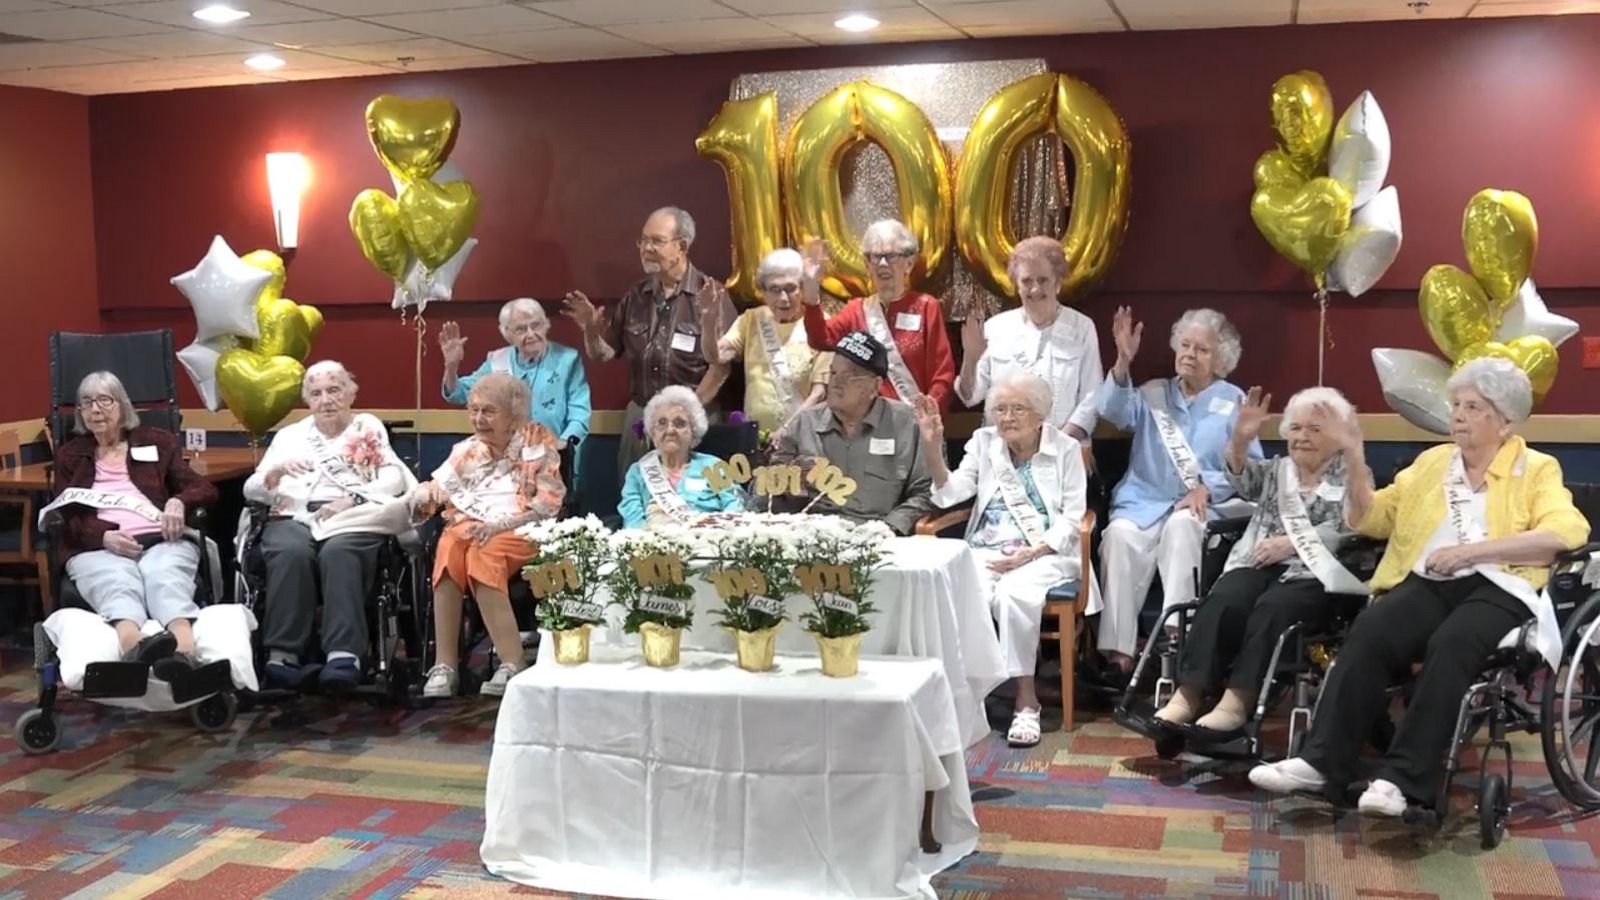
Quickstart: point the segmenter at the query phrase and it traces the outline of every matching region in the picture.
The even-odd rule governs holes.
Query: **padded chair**
[[[25,494],[0,494],[0,567],[9,573],[0,577],[0,584],[33,585],[40,591],[42,607],[52,595],[48,554],[34,542],[34,505],[31,497]],[[15,430],[0,431],[0,472],[21,466],[20,440]]]

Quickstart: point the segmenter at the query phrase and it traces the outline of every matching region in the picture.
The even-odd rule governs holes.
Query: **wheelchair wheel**
[[[1560,670],[1545,675],[1540,708],[1541,741],[1548,770],[1553,782],[1564,797],[1575,805],[1590,810],[1600,808],[1600,715],[1600,643],[1600,595],[1587,601],[1568,621],[1563,635],[1564,663]]]
[[[218,733],[229,729],[235,721],[238,709],[238,698],[232,691],[215,694],[189,708],[193,725],[203,733]]]
[[[1497,772],[1485,775],[1480,785],[1478,803],[1479,829],[1482,849],[1494,850],[1501,842],[1505,834],[1509,809],[1508,787],[1505,778]]]
[[[1183,751],[1185,747],[1185,740],[1183,735],[1174,733],[1161,732],[1154,740],[1155,749],[1158,757],[1164,760],[1172,760],[1178,757]]]
[[[47,715],[43,709],[34,708],[24,712],[15,723],[14,736],[17,744],[28,755],[43,755],[54,751],[59,745],[61,732],[53,716]]]

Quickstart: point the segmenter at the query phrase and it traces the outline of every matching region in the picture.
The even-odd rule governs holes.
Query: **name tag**
[[[491,357],[490,362],[490,368],[492,373],[503,374],[512,374],[512,369],[508,357]]]
[[[153,463],[158,461],[158,449],[153,445],[144,445],[130,447],[130,455],[132,460],[140,462],[146,462]]]
[[[1330,503],[1337,503],[1342,501],[1345,495],[1345,486],[1328,484],[1325,483],[1318,486],[1315,492],[1316,496]]]
[[[893,327],[897,330],[910,331],[920,331],[922,318],[920,314],[910,313],[898,313]]]
[[[1231,414],[1235,407],[1234,401],[1219,397],[1211,400],[1208,406],[1208,411],[1213,414],[1222,415],[1226,415]]]
[[[684,484],[687,490],[694,491],[705,491],[709,490],[708,482],[705,478],[697,477],[689,477],[684,479]]]
[[[698,343],[698,335],[681,332],[675,332],[671,341],[671,347],[675,350],[685,352],[694,352]]]
[[[535,461],[544,457],[548,449],[543,444],[529,446],[524,446],[521,451],[521,458],[525,461]]]
[[[892,438],[871,438],[869,441],[869,455],[887,455],[891,456],[895,454],[895,440]]]

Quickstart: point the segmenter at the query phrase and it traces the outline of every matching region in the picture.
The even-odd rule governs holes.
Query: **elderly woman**
[[[503,305],[498,316],[499,332],[509,345],[491,351],[473,375],[457,376],[467,340],[456,321],[444,322],[438,339],[444,359],[442,394],[447,402],[464,405],[475,382],[493,372],[513,375],[528,386],[531,398],[530,419],[550,429],[564,445],[577,445],[588,435],[591,415],[591,393],[578,350],[548,340],[550,321],[540,302],[529,298],[518,298]]]
[[[144,427],[118,376],[104,370],[88,374],[79,385],[76,412],[78,434],[57,447],[54,469],[58,495],[46,510],[61,508],[64,531],[61,548],[67,573],[90,606],[115,627],[125,659],[151,663],[156,677],[169,681],[195,665],[195,643],[190,621],[199,613],[194,598],[201,540],[186,529],[186,512],[216,501],[216,489],[187,465],[175,435],[161,428]],[[166,630],[141,640],[141,626],[151,619]]]
[[[741,313],[713,348],[707,343],[708,360],[718,365],[719,377],[726,378],[727,364],[743,358],[745,381],[744,411],[766,432],[774,435],[800,410],[823,402],[832,354],[816,352],[808,343],[800,299],[803,260],[799,253],[786,247],[767,253],[757,269],[756,280],[765,304]],[[700,306],[702,333],[715,333],[720,315],[716,306],[708,303]]]
[[[687,387],[674,385],[664,388],[648,401],[643,419],[654,447],[627,470],[618,511],[626,528],[640,528],[659,518],[683,522],[696,514],[744,508],[744,496],[736,485],[713,491],[704,471],[706,467],[718,462],[717,457],[693,451],[709,429],[707,415],[695,392]]]
[[[1356,779],[1356,762],[1371,724],[1389,705],[1385,689],[1395,676],[1423,663],[1404,720],[1357,805],[1366,814],[1401,816],[1409,802],[1429,806],[1436,798],[1441,761],[1451,740],[1460,702],[1487,658],[1512,629],[1536,617],[1539,651],[1558,666],[1562,643],[1550,600],[1539,594],[1555,556],[1586,541],[1590,526],[1573,504],[1556,459],[1531,449],[1513,431],[1531,412],[1530,382],[1520,369],[1503,359],[1481,358],[1465,364],[1449,380],[1452,443],[1426,450],[1386,488],[1375,492],[1358,425],[1348,422],[1337,434],[1348,466],[1345,519],[1360,532],[1390,542],[1370,585],[1378,599],[1357,620],[1324,686],[1315,720],[1299,757],[1251,770],[1251,782],[1274,793],[1330,788],[1339,793]]]
[[[1200,565],[1205,522],[1235,493],[1225,469],[1224,454],[1244,393],[1224,379],[1237,365],[1241,349],[1238,333],[1223,315],[1211,309],[1189,310],[1171,327],[1175,375],[1134,386],[1129,372],[1140,345],[1143,323],[1135,324],[1129,308],[1118,308],[1113,325],[1118,360],[1096,396],[1098,415],[1133,435],[1128,472],[1113,492],[1111,520],[1104,532],[1100,556],[1104,605],[1099,626],[1099,649],[1110,658],[1109,680],[1119,684],[1132,669],[1139,613],[1155,573],[1160,572],[1165,608],[1194,599],[1194,572]],[[1260,447],[1252,441],[1247,456],[1260,459]]]
[[[243,486],[246,500],[269,507],[268,519],[261,532],[261,549],[266,565],[262,640],[269,654],[263,677],[272,687],[297,688],[316,670],[301,664],[306,660],[319,599],[323,610],[320,633],[324,663],[318,676],[323,687],[336,692],[357,686],[369,640],[365,609],[375,584],[378,556],[387,536],[404,532],[410,521],[404,497],[416,481],[390,447],[384,425],[372,415],[352,412],[358,386],[348,371],[337,361],[321,361],[306,369],[301,393],[312,414],[277,431],[256,470]]]
[[[976,497],[965,536],[991,577],[983,583],[996,621],[1008,676],[1018,679],[1017,697],[1007,739],[1013,747],[1030,747],[1040,743],[1040,704],[1033,682],[1045,595],[1052,587],[1080,577],[1079,528],[1085,508],[1086,473],[1079,444],[1048,421],[1053,401],[1051,385],[1037,375],[1020,371],[997,383],[986,401],[991,425],[978,429],[968,441],[958,470],[952,473],[943,459],[944,433],[937,405],[928,397],[919,398],[916,407],[920,435],[934,488],[932,502],[946,508]]]
[[[1174,727],[1189,724],[1218,735],[1236,731],[1247,722],[1279,635],[1296,622],[1315,628],[1325,624],[1331,610],[1330,594],[1366,595],[1365,585],[1345,568],[1334,555],[1342,539],[1350,533],[1344,522],[1346,464],[1337,441],[1338,430],[1354,420],[1355,410],[1339,391],[1321,386],[1296,392],[1284,409],[1281,431],[1288,444],[1288,456],[1256,461],[1247,456],[1267,414],[1271,397],[1253,386],[1241,406],[1225,455],[1228,477],[1242,498],[1259,504],[1243,536],[1232,549],[1221,575],[1195,614],[1179,658],[1178,690],[1155,718]],[[1215,696],[1227,685],[1215,707],[1195,721],[1205,698]]]
[[[501,664],[482,688],[483,696],[502,696],[509,680],[525,666],[518,625],[506,591],[510,580],[536,551],[515,529],[559,514],[565,490],[559,474],[559,440],[548,427],[528,419],[529,398],[527,384],[508,374],[494,372],[481,378],[468,394],[467,408],[473,434],[455,446],[449,457],[415,493],[419,507],[444,507],[445,528],[436,547],[433,577],[437,662],[428,673],[423,692],[424,697],[450,697],[457,691],[464,592],[472,593]]]
[[[820,304],[820,279],[827,249],[819,240],[807,244],[802,283],[806,336],[814,350],[831,350],[843,336],[856,331],[866,331],[889,350],[890,373],[881,389],[883,396],[911,403],[922,393],[932,397],[941,411],[948,409],[956,371],[939,301],[933,296],[910,289],[910,277],[915,265],[920,244],[904,223],[883,219],[866,228],[861,244],[874,291],[870,296],[853,299],[835,315],[825,319]]]
[[[1091,318],[1059,301],[1058,294],[1069,267],[1060,240],[1040,235],[1018,242],[1008,262],[1008,271],[1022,306],[982,320],[970,316],[962,326],[963,360],[954,390],[969,407],[990,395],[991,386],[1020,371],[1032,372],[1055,386],[1053,405],[1045,420],[1081,442],[1091,438],[1098,417],[1094,397],[1103,379],[1097,330]]]

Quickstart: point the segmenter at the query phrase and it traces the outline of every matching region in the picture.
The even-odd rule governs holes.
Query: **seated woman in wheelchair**
[[[944,432],[937,404],[924,394],[915,403],[921,441],[933,484],[932,502],[945,509],[974,497],[978,498],[967,524],[966,539],[991,576],[983,582],[998,627],[1007,676],[1017,679],[1017,697],[1007,739],[1012,747],[1029,747],[1040,743],[1040,702],[1034,688],[1034,673],[1046,593],[1054,586],[1080,578],[1079,526],[1085,511],[1086,473],[1079,443],[1048,421],[1054,403],[1050,383],[1024,370],[1006,377],[991,390],[986,404],[991,425],[978,429],[968,441],[959,469],[952,474],[944,460]]]
[[[301,666],[312,634],[319,596],[323,610],[320,634],[325,661],[318,676],[323,688],[337,692],[355,687],[362,678],[362,658],[370,645],[365,608],[374,589],[379,553],[388,537],[409,528],[409,511],[402,498],[416,482],[390,447],[384,425],[371,415],[352,412],[358,385],[338,361],[320,361],[307,369],[301,391],[312,415],[278,430],[257,468],[244,487],[245,499],[271,508],[259,540],[266,565],[262,638],[269,657],[263,674],[268,685],[280,688],[300,687],[311,668]]]
[[[1466,364],[1449,379],[1452,443],[1428,449],[1397,475],[1393,484],[1375,493],[1357,423],[1340,425],[1339,441],[1349,469],[1346,491],[1346,520],[1362,534],[1390,541],[1370,586],[1379,597],[1357,620],[1326,680],[1316,716],[1300,756],[1251,770],[1250,781],[1274,793],[1331,789],[1336,797],[1356,779],[1356,761],[1373,722],[1386,712],[1389,682],[1421,660],[1422,667],[1400,728],[1357,804],[1364,814],[1401,816],[1409,803],[1432,805],[1462,698],[1506,634],[1535,617],[1542,652],[1553,638],[1558,659],[1561,638],[1549,600],[1538,595],[1556,553],[1585,543],[1590,527],[1573,503],[1556,459],[1531,449],[1513,430],[1531,413],[1532,393],[1527,375],[1505,359],[1481,358]]]
[[[1316,627],[1326,624],[1331,608],[1329,592],[1365,594],[1365,586],[1335,558],[1334,551],[1349,532],[1343,509],[1347,467],[1336,439],[1345,424],[1354,421],[1355,410],[1339,391],[1321,386],[1296,392],[1284,409],[1281,431],[1288,444],[1288,456],[1269,460],[1249,459],[1248,448],[1256,442],[1272,398],[1253,386],[1244,399],[1225,454],[1228,476],[1240,496],[1258,504],[1244,535],[1232,548],[1221,575],[1195,613],[1179,656],[1176,693],[1155,716],[1159,725],[1182,726],[1192,723],[1203,733],[1229,734],[1245,726],[1281,632],[1297,622]],[[1213,709],[1197,719],[1204,699],[1215,695],[1225,682],[1227,687]]]
[[[714,491],[703,470],[719,461],[714,456],[694,451],[709,429],[708,417],[694,390],[680,385],[671,385],[664,388],[647,402],[642,420],[654,447],[628,469],[622,489],[619,510],[625,528],[642,528],[658,517],[683,521],[695,513],[744,510],[744,494],[736,485]]]
[[[559,515],[565,493],[559,464],[560,441],[548,427],[529,420],[530,399],[526,383],[506,373],[489,373],[475,382],[466,401],[473,434],[456,445],[448,458],[414,493],[419,508],[442,508],[446,526],[438,541],[432,578],[438,663],[429,670],[422,696],[436,698],[453,696],[458,689],[464,592],[471,591],[501,664],[480,689],[484,696],[502,696],[510,679],[525,666],[519,630],[507,591],[509,581],[537,549],[513,529]]]
[[[86,602],[115,627],[125,659],[151,663],[154,676],[167,681],[198,664],[191,622],[199,613],[195,598],[201,539],[185,528],[186,512],[216,501],[216,489],[189,467],[173,432],[143,425],[121,381],[109,371],[88,374],[79,385],[76,412],[78,434],[57,447],[54,470],[59,494],[43,512],[61,508],[63,531],[61,549],[67,573]],[[166,630],[141,638],[141,627],[151,619]]]

